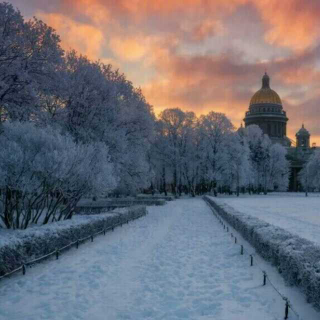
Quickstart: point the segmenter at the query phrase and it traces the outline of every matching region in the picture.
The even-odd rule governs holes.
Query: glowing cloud
[[[276,0],[256,0],[254,2],[260,12],[263,19],[270,27],[266,34],[265,39],[269,42],[273,44],[281,45],[290,47],[296,50],[302,50],[312,45],[314,40],[319,39],[319,25],[320,3],[318,0],[284,0],[280,1]]]
[[[146,54],[147,50],[146,44],[145,44],[138,40],[134,38],[125,38],[127,39],[119,38],[113,38],[110,42],[110,46],[113,51],[117,56],[123,60],[132,61],[140,60]]]
[[[92,59],[99,59],[104,42],[104,36],[102,31],[89,24],[81,23],[75,21],[62,14],[52,14],[38,13],[37,17],[38,16],[49,25],[53,27],[63,37],[62,42],[62,47],[66,50],[74,49],[87,56]]]
[[[165,108],[179,107],[185,110],[191,110],[198,114],[211,111],[225,112],[238,126],[247,108],[251,96],[260,86],[260,78],[266,66],[272,78],[272,86],[280,95],[290,119],[288,126],[289,135],[293,138],[303,118],[313,137],[320,136],[319,119],[320,91],[320,45],[320,0],[169,0],[53,0],[48,3],[41,0],[22,0],[10,0],[29,16],[35,14],[57,30],[61,37],[64,49],[73,48],[93,59],[99,59],[120,68],[136,86],[141,86],[146,97],[157,113]]]

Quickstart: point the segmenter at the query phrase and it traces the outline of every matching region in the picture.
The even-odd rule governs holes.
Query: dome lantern
[[[262,79],[262,88],[265,89],[270,89],[270,78],[267,73],[266,71]]]

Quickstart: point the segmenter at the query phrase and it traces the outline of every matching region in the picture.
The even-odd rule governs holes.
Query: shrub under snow
[[[312,303],[318,308],[320,308],[320,247],[312,242],[292,234],[281,228],[272,225],[259,219],[236,211],[225,205],[217,205],[213,199],[206,196],[205,199],[216,211],[219,215],[233,227],[252,245],[261,256],[276,266],[288,284],[300,287],[307,297],[307,301]]]
[[[99,143],[91,143],[90,145],[76,144],[69,135],[61,135],[58,131],[51,128],[40,128],[31,123],[7,122],[2,125],[2,131],[0,135],[0,201],[2,205],[0,216],[2,224],[8,228],[21,229],[27,228],[29,224],[40,222],[44,224],[53,221],[71,218],[76,204],[82,196],[91,193],[107,192],[115,187],[115,180],[113,176],[113,167],[110,162],[107,147]]]
[[[142,206],[130,207],[132,208],[118,209],[116,213],[104,214],[85,216],[77,216],[70,221],[57,222],[46,226],[35,226],[26,230],[22,230],[15,232],[10,239],[10,232],[6,230],[3,237],[0,237],[0,276],[13,270],[19,267],[30,260],[38,258],[63,247],[77,240],[91,235],[120,222],[125,223],[125,222],[146,214],[146,207]]]

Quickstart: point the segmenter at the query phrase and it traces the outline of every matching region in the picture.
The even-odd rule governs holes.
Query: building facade
[[[296,141],[290,140],[287,136],[287,124],[289,120],[283,107],[281,99],[277,93],[270,88],[270,78],[266,72],[262,78],[262,87],[253,96],[250,101],[249,108],[245,115],[244,122],[246,127],[253,124],[258,125],[264,133],[268,135],[273,143],[278,143],[286,147],[288,152],[287,157],[290,162],[290,168],[291,172],[290,176],[289,191],[301,191],[302,187],[299,182],[298,177],[299,172],[315,148],[310,146],[310,134],[303,124],[300,130],[296,134]]]

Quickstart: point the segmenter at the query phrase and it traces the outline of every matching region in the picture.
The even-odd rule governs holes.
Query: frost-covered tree
[[[299,175],[299,179],[303,186],[306,192],[306,196],[308,195],[308,191],[311,190],[320,190],[320,151],[318,150],[311,154],[311,155],[308,160],[304,165],[304,166]]]
[[[82,196],[90,194],[98,194],[112,190],[117,185],[113,173],[113,167],[107,149],[99,144],[92,144],[88,145],[76,144],[70,136],[59,134],[57,130],[50,128],[39,128],[29,122],[24,123],[18,122],[13,123],[7,122],[3,124],[3,130],[0,136],[0,188],[1,192],[0,199],[3,209],[0,215],[3,224],[8,228],[26,228],[31,223],[45,223],[58,220],[71,218],[76,204]]]
[[[82,143],[103,142],[107,147],[119,179],[119,189],[128,193],[147,186],[150,180],[150,170],[147,156],[153,136],[154,115],[151,107],[145,100],[140,90],[134,88],[124,75],[112,70],[112,66],[103,64],[99,62],[92,62],[85,57],[77,55],[73,50],[66,57],[65,90],[62,91],[62,106],[56,119],[77,141]]]
[[[254,125],[236,132],[228,118],[222,114],[212,112],[205,116],[196,117],[193,113],[185,112],[179,109],[166,109],[160,115],[156,125],[156,138],[150,153],[150,159],[155,175],[155,182],[165,193],[169,184],[172,192],[179,195],[184,191],[193,195],[217,190],[226,191],[235,191],[239,195],[240,190],[248,189],[257,192],[272,190],[286,190],[288,183],[289,164],[286,158],[286,150],[283,146],[272,143],[268,136],[264,134],[259,127]]]
[[[286,157],[287,153],[286,148],[279,144],[273,144],[270,149],[270,160],[268,165],[268,169],[267,173],[269,181],[268,182],[268,186],[269,190],[287,191],[289,182],[289,175],[290,171],[289,166],[289,162]]]
[[[248,144],[250,151],[251,175],[251,185],[253,189],[259,192],[263,190],[266,194],[267,190],[267,174],[268,166],[270,158],[270,152],[271,142],[268,136],[263,133],[259,126],[255,125],[250,125],[245,129],[244,134]]]
[[[24,121],[32,118],[39,117],[41,110],[39,98],[42,93],[50,94],[51,87],[55,81],[55,72],[59,67],[63,60],[63,51],[60,46],[60,40],[54,30],[35,18],[26,22],[19,11],[13,8],[13,6],[5,2],[0,4],[0,120],[3,121],[7,119]]]
[[[162,168],[162,179],[165,180],[165,184],[170,183],[174,194],[181,194],[184,186],[189,185],[189,187],[193,185],[194,178],[192,172],[194,172],[194,168],[191,168],[191,158],[194,158],[191,154],[193,151],[194,131],[196,123],[196,118],[193,112],[184,112],[179,109],[166,109],[161,113],[156,127],[158,131],[156,137],[156,142],[153,149],[153,153],[161,159],[161,164],[158,165]]]
[[[194,197],[196,193],[196,188],[201,181],[201,177],[202,157],[201,138],[199,134],[199,130],[198,123],[193,114],[192,117],[192,126],[188,126],[185,130],[184,139],[184,150],[182,158],[183,165],[182,169],[184,185],[185,183],[187,191]]]
[[[237,196],[239,196],[241,186],[242,187],[247,187],[250,182],[250,173],[251,169],[250,158],[250,150],[245,139],[238,133],[230,133],[226,138],[224,142],[222,153],[223,153],[222,160],[223,160],[221,165],[222,169],[222,181],[223,186],[227,186],[232,190],[236,191]]]
[[[223,145],[226,138],[234,129],[233,125],[230,121],[224,114],[220,113],[211,112],[207,115],[200,116],[199,123],[199,133],[201,142],[201,146],[202,152],[201,151],[202,163],[203,164],[202,168],[204,176],[203,179],[208,182],[209,186],[209,190],[215,185],[222,179],[222,167],[223,161],[222,157]]]
[[[268,136],[264,134],[260,128],[256,125],[250,125],[244,131],[244,136],[247,141],[250,151],[251,172],[250,176],[253,189],[259,192],[262,191],[266,194],[268,190],[286,190],[288,185],[289,177],[289,163],[286,159],[286,148],[278,144],[273,144]]]

